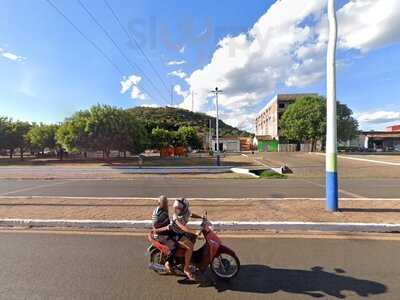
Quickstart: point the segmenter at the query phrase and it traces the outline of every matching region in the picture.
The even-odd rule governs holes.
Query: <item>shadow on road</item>
[[[341,207],[340,212],[348,212],[365,213],[369,213],[367,212],[374,213],[399,213],[400,211],[400,209],[390,208],[342,208]]]
[[[335,269],[335,272],[330,272],[324,271],[322,267],[314,267],[309,270],[287,269],[272,268],[262,265],[243,265],[237,278],[227,282],[216,280],[214,282],[208,281],[200,285],[200,287],[215,287],[220,293],[228,290],[251,293],[271,294],[281,291],[289,293],[306,295],[317,298],[328,296],[343,299],[347,297],[342,292],[349,291],[356,293],[359,297],[367,297],[371,295],[384,294],[387,290],[386,286],[378,282],[355,278],[343,274],[347,273],[342,269]]]

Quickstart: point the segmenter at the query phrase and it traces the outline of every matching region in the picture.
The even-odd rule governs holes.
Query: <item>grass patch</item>
[[[259,174],[260,178],[265,179],[287,179],[287,176],[270,170],[264,170]]]

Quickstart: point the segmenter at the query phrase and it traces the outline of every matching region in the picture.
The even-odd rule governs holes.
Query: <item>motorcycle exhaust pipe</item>
[[[150,264],[149,264],[148,268],[151,270],[158,272],[166,272],[165,266],[160,264],[154,263]]]

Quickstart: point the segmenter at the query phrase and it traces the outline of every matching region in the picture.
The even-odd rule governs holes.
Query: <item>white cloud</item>
[[[190,92],[186,90],[183,90],[181,86],[178,84],[174,86],[174,90],[176,94],[183,97],[184,98],[186,98],[189,94]]]
[[[241,116],[254,116],[254,107],[277,91],[280,86],[295,87],[306,86],[322,79],[325,75],[325,62],[328,31],[326,12],[326,0],[281,0],[275,2],[250,30],[235,36],[227,36],[221,40],[209,63],[203,67],[192,72],[186,79],[190,91],[196,91],[196,110],[202,110],[209,109],[211,100],[209,91],[216,86],[225,91],[220,97],[221,116],[228,122],[242,123],[241,119],[246,120]],[[339,45],[342,52],[350,48],[364,52],[400,41],[400,0],[351,0],[338,10],[339,38]],[[179,106],[185,108],[191,108],[191,98],[189,94]]]
[[[26,60],[26,58],[22,56],[20,56],[14,53],[9,52],[1,48],[0,47],[0,52],[1,56],[2,56],[7,59],[18,62],[22,62],[22,61]]]
[[[186,64],[186,61],[184,60],[172,60],[174,61],[170,61],[166,64],[169,66],[180,65]]]
[[[400,1],[396,0],[354,0],[349,2],[340,9],[338,13],[340,43],[342,47],[358,49],[364,52],[400,41]]]
[[[186,73],[181,70],[177,70],[173,71],[167,74],[170,76],[173,76],[178,77],[182,79],[186,77],[187,75]]]
[[[131,99],[134,99],[145,100],[148,98],[146,94],[141,92],[141,91],[138,86],[141,80],[141,77],[133,74],[128,77],[124,76],[122,80],[120,81],[121,87],[121,91],[120,89],[121,94],[124,94],[130,90],[131,90],[130,95]]]
[[[382,124],[392,122],[400,122],[400,110],[399,112],[389,111],[378,111],[374,112],[368,113],[363,113],[358,116],[358,121],[362,124]]]
[[[186,47],[184,44],[180,49],[179,47],[179,51],[178,49],[179,53],[183,54],[185,52],[186,48]]]

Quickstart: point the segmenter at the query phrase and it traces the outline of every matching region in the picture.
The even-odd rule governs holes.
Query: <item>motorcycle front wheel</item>
[[[238,274],[240,267],[240,262],[238,258],[237,257],[227,253],[221,253],[213,259],[210,266],[212,271],[217,277],[221,279],[228,280],[233,278]]]

